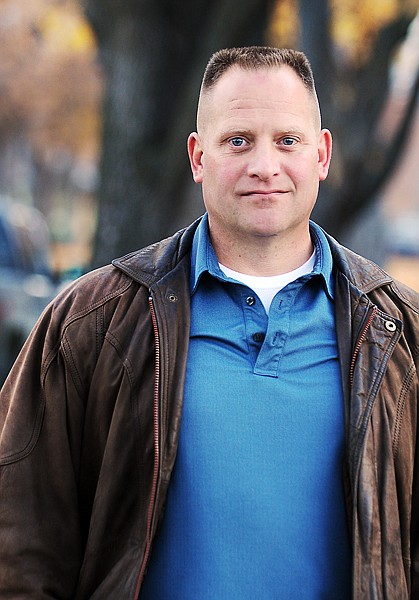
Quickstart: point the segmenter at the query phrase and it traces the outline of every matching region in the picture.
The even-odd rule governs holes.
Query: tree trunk
[[[208,2],[204,0],[155,2],[148,0],[88,0],[84,7],[96,33],[105,75],[106,89],[103,113],[103,142],[100,175],[98,223],[92,266],[104,264],[113,258],[160,239],[201,212],[202,204],[197,193],[192,192],[188,183],[191,179],[186,150],[187,134],[194,129],[196,105],[202,73],[210,54],[221,47],[262,43],[273,1],[247,0],[221,0]]]

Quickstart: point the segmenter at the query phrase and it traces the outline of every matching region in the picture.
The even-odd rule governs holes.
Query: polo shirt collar
[[[190,284],[191,294],[195,293],[202,274],[206,272],[218,279],[224,281],[229,281],[228,277],[221,271],[214,249],[210,240],[208,224],[208,214],[205,213],[195,233],[191,253],[191,269]],[[333,299],[334,295],[333,274],[333,261],[329,245],[322,229],[315,222],[310,221],[310,232],[314,246],[316,250],[316,259],[311,276],[318,275],[322,278],[328,296]]]
[[[316,258],[312,273],[312,275],[320,275],[324,282],[325,289],[329,297],[333,300],[334,294],[333,260],[330,247],[322,228],[312,221],[309,222],[311,236],[316,252]]]

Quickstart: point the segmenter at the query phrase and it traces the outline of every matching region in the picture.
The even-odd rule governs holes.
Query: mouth
[[[241,196],[247,197],[248,196],[266,196],[281,195],[287,193],[287,191],[285,190],[274,189],[272,190],[252,190],[241,193]]]

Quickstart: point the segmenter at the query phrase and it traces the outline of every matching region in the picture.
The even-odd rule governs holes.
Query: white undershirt
[[[242,283],[252,289],[260,299],[268,315],[269,309],[272,301],[277,292],[293,281],[304,275],[309,274],[313,269],[315,263],[316,251],[314,250],[311,256],[303,265],[292,271],[278,275],[270,276],[256,276],[244,274],[233,270],[219,263],[219,267],[226,276]]]

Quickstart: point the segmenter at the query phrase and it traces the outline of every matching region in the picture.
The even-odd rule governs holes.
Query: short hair
[[[270,68],[283,66],[287,66],[291,67],[301,80],[307,89],[314,95],[316,95],[314,79],[312,69],[309,61],[303,52],[291,49],[262,46],[251,46],[249,47],[237,47],[222,49],[216,52],[211,56],[204,73],[201,90],[204,91],[209,91],[227,70],[234,66],[237,66],[245,70],[256,70],[262,68]]]

